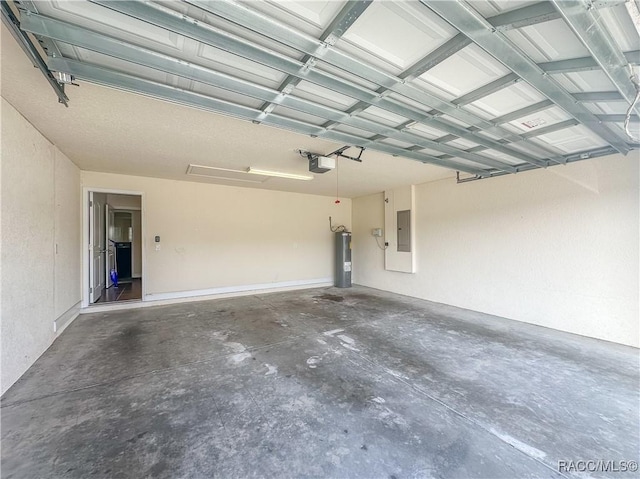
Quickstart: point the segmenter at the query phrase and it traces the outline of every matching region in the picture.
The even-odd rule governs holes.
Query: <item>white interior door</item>
[[[105,203],[104,207],[105,213],[105,230],[106,242],[105,246],[106,254],[105,283],[107,289],[114,285],[113,284],[110,273],[112,269],[115,269],[115,245],[110,241],[115,239],[113,236],[114,213],[109,204]]]
[[[96,302],[100,297],[105,284],[105,270],[104,251],[105,253],[104,240],[105,237],[103,228],[105,223],[102,203],[96,200],[94,193],[90,191],[89,195],[90,205],[90,218],[89,245],[90,269],[89,273],[90,283],[90,303]]]

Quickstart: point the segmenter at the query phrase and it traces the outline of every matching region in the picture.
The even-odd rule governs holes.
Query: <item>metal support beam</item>
[[[360,1],[349,0],[318,39],[324,44],[318,47],[313,55],[305,55],[302,60],[305,64],[304,68],[308,68],[309,62],[315,62],[315,58],[321,56],[327,46],[335,44],[355,21],[361,16],[371,3],[372,0]],[[298,85],[301,79],[290,74],[282,83],[278,89],[280,92],[289,93]],[[262,116],[267,114],[275,108],[275,103],[265,103],[260,108],[263,113],[258,121],[262,120]]]
[[[552,74],[559,74],[581,72],[598,70],[601,68],[592,57],[580,57],[582,58],[577,58],[554,61],[544,62],[537,64],[541,69],[547,73]]]
[[[37,38],[47,56],[62,56],[60,51],[58,47],[55,42],[45,37]],[[29,13],[39,13],[36,5],[36,1],[32,0],[19,0],[19,7],[21,14],[22,19]]]
[[[29,37],[25,32],[21,30],[21,24],[9,5],[6,1],[1,1],[2,19],[12,35],[29,58],[35,67],[39,69],[53,89],[58,98],[58,101],[68,107],[69,98],[64,91],[64,86],[58,83],[42,58],[38,50]]]
[[[571,163],[584,160],[612,155],[616,153],[616,150],[611,147],[606,147],[580,152],[574,154],[566,155],[564,163]],[[479,177],[461,178],[458,174],[458,183],[465,183],[473,181],[501,176],[502,176],[506,173],[501,172],[491,173],[490,177]],[[532,167],[522,167],[519,171],[527,171],[532,169]]]
[[[337,122],[413,144],[420,145],[424,148],[431,148],[489,166],[509,170],[511,166],[489,158],[470,154],[447,145],[442,145],[409,132],[396,130],[385,125],[362,118],[353,117],[346,113],[303,99],[288,95],[283,96],[281,92],[240,80],[234,77],[191,64],[186,64],[178,59],[140,47],[57,20],[33,14],[26,18],[23,27],[28,31],[120,59],[239,93],[270,102],[274,102],[316,116],[332,118]],[[54,57],[49,63],[59,68],[61,63]],[[265,120],[261,112],[250,120],[254,122],[258,119]],[[66,61],[65,65],[77,66],[76,62]],[[220,110],[234,115],[234,110],[228,111]]]
[[[557,123],[528,132],[524,134],[527,138],[531,138],[551,133],[575,126],[580,124],[576,119],[572,119]]]
[[[475,43],[558,105],[621,153],[625,154],[630,150],[625,140],[598,120],[596,116],[573,98],[561,85],[543,71],[502,33],[497,31],[480,15],[471,7],[465,3],[454,1],[438,1],[420,0],[425,6],[463,33]]]
[[[626,119],[626,114],[602,114],[597,116],[600,120],[605,122],[624,123]],[[630,115],[630,122],[636,122],[640,121],[640,117],[636,115]]]
[[[313,53],[305,55],[301,60],[303,64],[299,76],[288,75],[278,88],[281,95],[289,95],[298,84],[302,81],[301,76],[315,64],[316,58],[321,57],[328,46],[335,44],[354,22],[361,16],[371,3],[372,0],[349,0],[324,31],[318,40],[321,44],[316,47]],[[234,8],[229,8],[230,2],[218,1],[217,5],[197,0],[186,0],[186,2],[210,13],[216,14],[216,8],[224,9],[226,16],[242,26],[247,10],[241,5]],[[260,122],[275,109],[278,103],[266,102],[259,108],[263,113],[255,120]]]
[[[499,31],[506,31],[521,28],[528,26],[553,20],[560,18],[559,14],[550,2],[544,1],[503,13],[487,19],[490,24]]]
[[[300,74],[302,63],[267,50],[237,37],[204,26],[199,22],[156,5],[140,2],[91,0],[95,3],[191,38],[201,42],[268,66],[288,74],[301,77],[311,82],[361,101],[369,105],[374,105],[414,121],[431,123],[435,128],[460,136],[505,153],[529,163],[541,165],[544,161],[508,147],[493,140],[475,134],[459,126],[440,121],[412,106],[386,98],[382,95],[356,84],[321,71],[310,69]],[[448,102],[456,116],[480,118]],[[523,141],[522,137],[504,129],[504,138],[515,141]],[[493,124],[485,120],[478,120],[488,128],[496,128]],[[278,30],[278,37],[286,36],[284,31]],[[216,7],[227,2],[212,2]],[[336,50],[327,49],[325,57]],[[421,92],[419,95],[431,97],[429,93]],[[458,150],[458,155],[464,154],[464,150]],[[366,66],[374,72],[373,67]],[[265,21],[261,16],[260,22]]]
[[[550,2],[542,2],[493,16],[487,19],[492,26],[501,31],[507,31],[561,18],[559,13]],[[417,62],[399,76],[401,79],[410,80],[420,76],[438,64],[472,43],[464,34],[457,34],[428,55]],[[624,0],[610,0],[606,2],[598,2],[595,8],[612,7],[618,4],[624,3]]]
[[[609,33],[601,24],[600,19],[584,0],[551,0],[555,7],[572,30],[589,52],[626,101],[631,104],[636,96],[637,91],[630,77],[631,73],[628,68],[626,59]],[[635,111],[640,114],[640,106],[636,106]]]
[[[547,22],[561,18],[560,14],[550,1],[544,1],[534,4],[493,16],[487,19],[496,30],[505,31],[521,28],[532,25]],[[611,8],[625,3],[625,0],[606,0],[598,1],[590,0],[591,9]]]
[[[554,103],[550,100],[544,100],[534,104],[515,111],[495,118],[491,121],[497,124],[502,124],[510,122],[523,117],[530,114],[542,111],[554,105]]]
[[[445,135],[445,136],[438,138],[433,141],[436,141],[438,143],[444,143],[455,140],[458,138],[456,135]]]
[[[457,105],[466,105],[474,102],[482,98],[490,95],[519,81],[521,79],[514,73],[510,73],[464,95],[453,100],[452,102]]]
[[[428,105],[439,112],[445,113],[463,122],[500,136],[512,142],[523,141],[519,136],[508,130],[497,127],[479,116],[474,114],[411,84],[407,81],[388,73],[344,52],[328,47],[324,49],[321,60],[381,86],[373,93],[377,101],[373,102],[358,98],[329,86],[319,84],[362,101],[355,106],[362,109],[372,104],[415,121],[426,121],[436,128],[442,129],[447,133],[456,134],[450,125],[443,125],[431,115],[427,115],[407,104],[396,100],[390,101],[384,98],[386,94],[392,91],[410,99]],[[314,38],[298,32],[275,20],[267,18],[261,14],[229,0],[207,3],[207,10],[226,19],[240,24],[247,28],[306,53],[310,55],[321,42]],[[143,14],[149,10],[138,5],[134,8],[126,5],[130,2],[119,1],[91,0],[94,2],[147,21],[150,20]],[[305,79],[315,83],[314,79],[308,74]],[[404,108],[405,113],[399,113],[398,107]],[[186,21],[196,21],[182,16]],[[470,138],[473,142],[477,139]]]
[[[235,104],[190,91],[140,78],[120,72],[72,60],[61,58],[52,58],[48,61],[55,70],[70,72],[79,79],[114,88],[143,94],[171,102],[185,105],[218,113],[222,113],[242,119],[251,121],[259,114],[260,110]],[[448,168],[466,171],[472,170],[473,174],[488,175],[487,171],[469,166],[456,161],[444,160],[434,156],[407,150],[373,141],[367,138],[335,131],[327,130],[312,124],[278,115],[272,114],[262,123],[272,126],[286,129],[300,133],[319,137],[345,144],[356,146],[361,146],[374,150]]]
[[[584,57],[539,63],[538,66],[547,73],[552,74],[559,74],[589,71],[600,70],[601,68],[594,58],[590,57]],[[630,65],[636,65],[640,64],[640,50],[636,50],[623,53],[627,63]]]
[[[620,93],[616,91],[605,91],[601,92],[581,92],[573,93],[572,95],[575,100],[581,102],[605,102],[620,101],[624,101],[624,99]]]
[[[399,75],[399,78],[406,81],[410,81],[422,75],[440,63],[456,53],[471,43],[467,37],[461,34],[457,34],[423,58],[419,60],[406,70]]]

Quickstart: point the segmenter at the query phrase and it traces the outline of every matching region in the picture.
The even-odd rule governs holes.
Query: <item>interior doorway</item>
[[[121,192],[98,191],[88,190],[87,229],[88,261],[85,261],[87,283],[86,306],[126,301],[141,301],[143,297],[143,263],[142,198],[141,194],[125,194]]]

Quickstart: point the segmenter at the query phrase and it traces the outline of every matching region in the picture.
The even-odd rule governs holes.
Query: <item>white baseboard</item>
[[[279,290],[282,288],[293,288],[318,284],[332,283],[332,278],[315,279],[258,284],[235,286],[214,288],[208,289],[184,291],[164,293],[154,293],[146,295],[145,301],[153,301],[206,296],[214,296],[219,297],[220,295],[232,293],[242,293],[269,290]]]
[[[317,279],[280,282],[226,287],[165,293],[147,294],[143,301],[136,301],[116,303],[101,303],[83,308],[80,314],[114,310],[139,308],[188,302],[252,295],[312,288],[333,286],[333,278],[321,278]]]
[[[80,313],[81,309],[81,302],[79,302],[74,305],[68,310],[56,319],[53,324],[53,329],[56,334],[57,335],[61,334],[77,317]]]

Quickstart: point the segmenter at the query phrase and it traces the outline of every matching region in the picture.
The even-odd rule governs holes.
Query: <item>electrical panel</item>
[[[397,251],[402,252],[411,252],[411,210],[402,210],[397,212]]]
[[[384,201],[385,219],[385,229],[384,233],[385,241],[385,270],[409,273],[416,273],[415,211],[415,188],[412,184],[391,190],[385,191]]]

